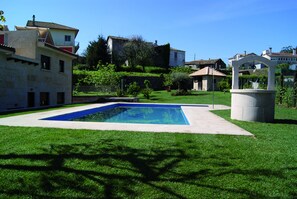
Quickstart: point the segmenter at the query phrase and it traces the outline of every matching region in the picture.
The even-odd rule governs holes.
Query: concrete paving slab
[[[215,105],[213,109],[211,105],[182,105],[182,109],[188,120],[191,125],[175,125],[153,124],[142,124],[120,123],[94,122],[61,121],[43,120],[42,119],[54,116],[100,107],[117,103],[106,103],[104,104],[93,104],[84,106],[61,109],[57,110],[40,112],[36,113],[23,115],[4,118],[0,118],[0,125],[13,126],[38,127],[60,128],[71,129],[79,129],[102,130],[112,130],[131,131],[154,132],[188,133],[203,134],[213,134],[236,135],[254,136],[251,133],[241,128],[210,112],[210,110],[217,110],[229,109],[231,108],[223,105]]]

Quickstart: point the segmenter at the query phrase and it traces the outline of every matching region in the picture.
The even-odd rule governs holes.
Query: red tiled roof
[[[279,56],[284,57],[297,57],[297,54],[293,55],[292,53],[273,53],[269,54],[266,54],[271,57],[276,56],[281,57]]]

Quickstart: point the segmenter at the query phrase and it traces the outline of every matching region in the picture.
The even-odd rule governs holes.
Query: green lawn
[[[145,99],[142,95],[138,95],[140,96],[140,101],[142,102],[146,102],[155,103],[153,102],[160,103],[175,103],[196,104],[212,104],[214,98],[214,104],[219,104],[231,106],[231,94],[228,92],[217,92],[211,93],[213,92],[198,91],[194,91],[193,90],[191,95],[183,96],[172,96],[171,94],[175,92],[175,91],[170,92],[162,91],[154,91],[151,96],[149,100]]]
[[[155,133],[112,131],[73,130],[42,128],[8,127],[0,126],[0,198],[145,198],[297,198],[297,147],[296,143],[297,133],[297,114],[295,109],[276,107],[276,122],[271,124],[232,121],[236,124],[253,133],[256,137],[234,136]],[[168,96],[165,92],[158,92],[153,95],[151,102],[194,103],[210,103],[211,95],[202,93],[197,95],[177,98]],[[221,96],[222,104],[229,104],[230,94],[216,93]],[[216,111],[214,112],[228,120],[231,111]]]

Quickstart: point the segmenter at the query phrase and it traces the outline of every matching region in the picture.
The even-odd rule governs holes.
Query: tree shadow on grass
[[[287,119],[276,119],[272,122],[274,123],[281,124],[288,124],[297,125],[297,120]]]
[[[199,194],[194,191],[199,188],[207,189],[214,193],[219,192],[230,194],[238,197],[267,198],[264,194],[253,191],[246,188],[222,186],[207,182],[208,179],[225,177],[229,175],[244,175],[252,179],[273,177],[281,180],[286,179],[285,171],[281,170],[277,171],[273,171],[265,169],[240,169],[227,159],[239,161],[234,157],[225,158],[228,154],[218,154],[207,157],[203,156],[200,153],[190,154],[186,150],[200,149],[193,143],[189,141],[187,147],[172,146],[165,148],[152,148],[149,150],[130,147],[121,144],[116,140],[106,139],[99,142],[80,144],[58,145],[53,145],[49,148],[43,149],[44,153],[38,154],[8,154],[0,155],[0,176],[7,176],[1,180],[7,182],[0,184],[0,196],[32,197],[43,198],[47,197],[56,198],[83,198],[87,197],[96,198],[130,198],[141,197],[145,193],[147,197],[149,192],[156,193],[163,198],[186,198],[188,197],[184,192],[182,187],[194,187],[193,194]],[[192,161],[197,164],[204,164],[208,162],[210,168],[183,168],[179,165],[185,165],[187,161]],[[296,172],[297,168],[290,168]],[[178,189],[175,184],[179,184]]]

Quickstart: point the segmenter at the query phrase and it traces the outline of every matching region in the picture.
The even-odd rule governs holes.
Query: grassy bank
[[[0,198],[145,198],[297,198],[297,148],[296,144],[297,132],[297,117],[296,110],[276,107],[276,122],[271,124],[231,121],[253,133],[255,137],[213,135],[205,135],[111,131],[74,130],[60,129],[12,127],[0,126],[0,180]],[[185,103],[207,103],[212,97],[207,94],[182,97],[181,98],[171,97],[165,92],[153,93],[152,99],[148,102]],[[216,111],[215,113],[229,120],[230,111]],[[222,103],[228,105],[228,94],[221,93]]]

